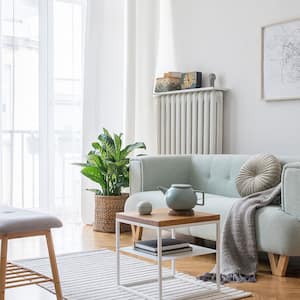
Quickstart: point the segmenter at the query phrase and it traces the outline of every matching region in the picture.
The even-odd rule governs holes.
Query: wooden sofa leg
[[[6,277],[6,273],[7,255],[7,249],[8,239],[7,237],[3,237],[1,241],[1,253],[0,272],[0,300],[4,300],[5,298],[5,293]]]
[[[132,233],[132,238],[133,242],[137,241],[142,239],[143,229],[143,227],[140,227],[135,225],[131,225]]]
[[[274,254],[272,253],[268,253],[268,256],[272,273],[273,275],[278,276],[285,276],[288,264],[289,258],[288,256]]]

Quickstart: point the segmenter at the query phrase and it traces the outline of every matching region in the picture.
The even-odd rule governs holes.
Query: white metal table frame
[[[133,286],[139,285],[152,282],[157,281],[158,285],[158,299],[161,300],[163,299],[163,280],[166,279],[174,278],[176,274],[176,264],[175,259],[171,259],[171,276],[163,277],[162,270],[162,230],[171,230],[172,238],[175,238],[175,229],[181,228],[192,227],[201,225],[214,224],[216,225],[216,280],[217,290],[210,290],[214,292],[220,290],[220,220],[209,221],[190,223],[182,224],[178,225],[164,226],[159,227],[139,222],[116,218],[116,246],[117,280],[117,285],[133,293],[146,299],[153,300],[153,298],[139,292],[131,288]],[[146,228],[156,230],[157,238],[158,256],[153,256],[153,260],[157,261],[158,269],[158,278],[140,281],[127,284],[121,284],[120,267],[120,223],[128,224]],[[203,294],[203,291],[200,295],[206,295],[211,292]]]

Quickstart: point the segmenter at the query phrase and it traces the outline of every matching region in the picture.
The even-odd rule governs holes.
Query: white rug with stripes
[[[100,299],[123,300],[141,300],[141,297],[134,294],[116,285],[116,273],[115,269],[116,261],[114,252],[104,249],[102,250],[67,254],[57,256],[57,260],[64,297],[69,300],[96,300]],[[251,296],[251,293],[223,286],[219,292],[210,292],[211,290],[216,288],[215,284],[200,281],[195,279],[195,277],[181,273],[175,278],[163,281],[163,299],[188,299],[192,300],[201,299],[211,300],[240,299]],[[157,266],[132,257],[121,255],[121,282],[126,283],[153,278],[157,278]],[[14,262],[20,265],[51,277],[50,267],[48,258],[39,258]],[[157,282],[140,285],[133,288],[147,295],[148,297],[157,298]],[[45,283],[40,285],[54,294],[53,283]],[[164,275],[169,275],[169,269],[165,268]],[[199,297],[199,292],[204,294]]]

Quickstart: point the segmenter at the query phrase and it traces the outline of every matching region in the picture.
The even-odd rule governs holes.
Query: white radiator
[[[156,111],[158,123],[157,126],[157,142],[159,154],[215,154],[222,153],[223,131],[223,94],[224,90],[211,88],[198,89],[160,93],[155,94],[156,104]]]

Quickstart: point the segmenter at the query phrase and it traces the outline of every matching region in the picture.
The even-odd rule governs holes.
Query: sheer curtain
[[[96,140],[103,127],[113,132],[124,132],[123,123],[123,107],[124,97],[123,92],[124,78],[123,74],[124,64],[124,0],[88,0],[87,4],[84,64],[84,87],[83,130],[83,155],[82,160],[86,159],[85,154],[89,152],[91,142]],[[84,223],[91,224],[94,219],[94,194],[84,189],[93,187],[93,183],[82,177],[82,219]]]
[[[100,130],[105,127],[112,131],[125,133],[126,143],[137,141],[144,141],[148,148],[146,153],[155,153],[155,135],[154,104],[152,95],[157,53],[159,24],[159,0],[89,0],[87,7],[87,16],[84,81],[84,108],[83,153],[87,153],[90,148],[90,142],[96,139]],[[83,178],[82,201],[82,219],[84,223],[91,224],[94,218],[94,197],[92,193],[85,191],[84,187],[92,187],[92,183]]]
[[[82,99],[81,95],[82,75],[82,37],[85,6],[84,0],[0,0],[0,44],[0,156],[0,195],[1,203],[22,207],[36,207],[52,211],[66,218],[79,219],[80,213],[80,172],[70,163],[81,160],[82,136]]]
[[[153,98],[153,88],[156,72],[159,44],[160,22],[160,12],[161,0],[155,0],[150,1],[144,0],[127,0],[125,8],[125,57],[124,61],[125,65],[125,82],[124,89],[125,95],[124,108],[124,122],[126,142],[143,141],[147,147],[147,153],[152,154],[156,154],[156,131],[155,108]]]

